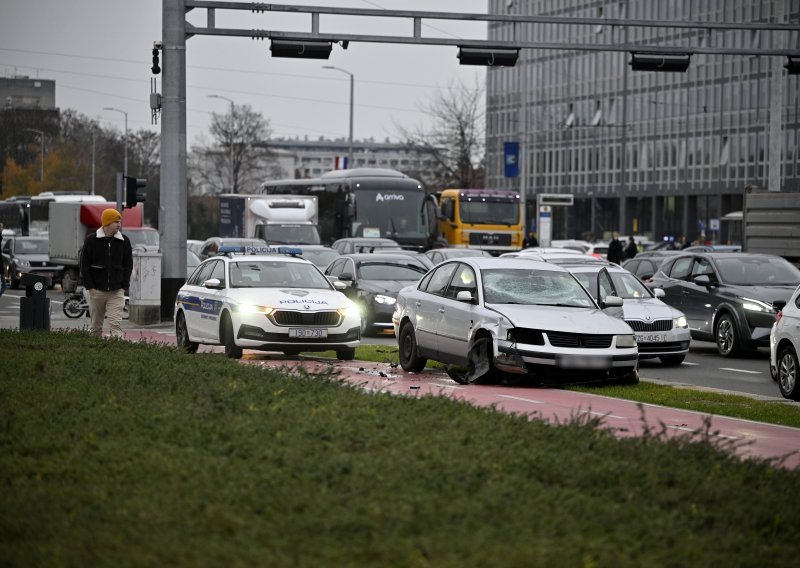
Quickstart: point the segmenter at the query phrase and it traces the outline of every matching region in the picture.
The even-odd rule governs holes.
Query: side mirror
[[[778,301],[774,301],[772,305],[774,310],[777,312],[780,311],[786,306],[787,302],[782,300],[776,300]]]
[[[217,278],[212,278],[203,282],[203,286],[207,288],[215,289],[219,289],[223,288],[222,282]]]
[[[338,278],[340,281],[349,282],[353,282],[354,280],[354,276],[350,273],[345,273],[347,272],[340,274]]]
[[[336,290],[344,290],[347,288],[347,284],[341,281],[337,280],[335,280],[334,282],[333,280],[333,285]]]
[[[666,295],[665,291],[661,288],[654,288],[653,292],[656,298],[662,298],[666,296]]]
[[[606,296],[602,301],[601,299],[600,305],[601,309],[612,307],[623,307],[623,299],[619,297],[615,296]]]
[[[712,286],[711,279],[708,275],[704,274],[693,278],[693,283],[697,285],[706,287],[707,288]]]
[[[473,302],[473,298],[472,293],[468,291],[462,290],[457,293],[456,300],[460,302],[471,303]]]

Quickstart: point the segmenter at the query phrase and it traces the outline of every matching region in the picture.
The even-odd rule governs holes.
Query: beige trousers
[[[122,323],[124,304],[124,290],[120,289],[112,291],[105,291],[97,289],[93,289],[89,291],[89,305],[91,316],[90,333],[97,336],[102,336],[104,318],[108,317],[110,328],[110,333],[112,337],[123,338]]]

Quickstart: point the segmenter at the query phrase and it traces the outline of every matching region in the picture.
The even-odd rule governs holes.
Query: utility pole
[[[344,69],[333,66],[323,66],[324,69],[330,69],[339,71],[349,75],[350,81],[349,119],[349,141],[348,164],[348,169],[354,168],[353,159],[353,125],[354,103],[354,74]]]
[[[126,176],[128,175],[128,153],[127,149],[128,131],[128,113],[120,109],[105,106],[103,110],[110,111],[118,112],[124,114],[124,160],[123,175]]]

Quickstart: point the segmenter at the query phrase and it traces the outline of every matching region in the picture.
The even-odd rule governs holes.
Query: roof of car
[[[517,269],[521,268],[530,269],[541,269],[557,271],[567,271],[559,265],[539,260],[538,258],[518,257],[507,258],[497,257],[466,257],[445,261],[437,266],[441,266],[447,263],[457,262],[468,263],[479,268],[485,268],[489,269],[498,268],[510,268]]]
[[[342,254],[341,257],[352,258],[357,261],[387,261],[402,262],[410,260],[424,266],[423,261],[416,258],[416,255],[410,254],[382,253],[377,252],[375,253],[350,253]]]

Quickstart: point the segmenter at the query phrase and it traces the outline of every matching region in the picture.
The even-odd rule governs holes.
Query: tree
[[[232,112],[224,114],[213,113],[210,129],[212,140],[210,144],[201,137],[198,144],[192,148],[189,164],[191,186],[199,193],[216,195],[222,193],[251,193],[256,190],[261,180],[286,176],[281,172],[274,153],[265,145],[272,133],[268,122],[248,105],[233,105]],[[231,165],[233,169],[233,184],[231,184]]]
[[[461,83],[452,84],[434,100],[420,109],[433,119],[433,125],[429,131],[420,126],[410,129],[398,125],[400,136],[410,145],[424,149],[439,165],[440,173],[435,179],[423,179],[426,184],[439,188],[465,188],[482,187],[484,179],[485,132],[484,87],[478,83],[472,88],[468,88]]]

